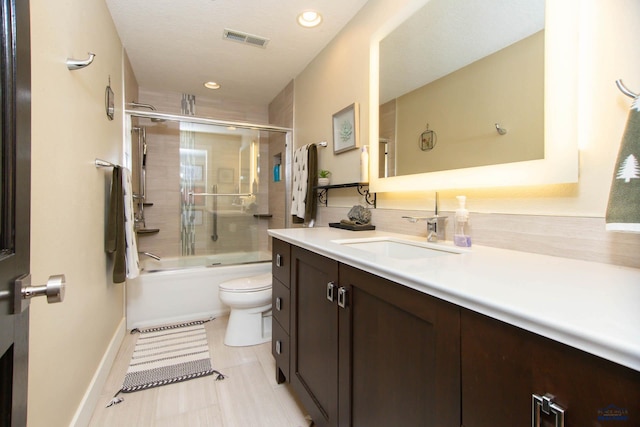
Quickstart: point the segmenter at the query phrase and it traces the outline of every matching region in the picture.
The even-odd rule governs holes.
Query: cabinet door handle
[[[329,301],[334,302],[335,300],[335,296],[334,289],[335,291],[335,286],[334,282],[328,282],[327,285],[327,292],[326,296]]]
[[[536,394],[532,394],[532,427],[541,427],[540,410],[547,415],[554,414],[555,418],[555,427],[564,427],[564,416],[565,410],[554,402],[555,397],[547,392],[543,397]]]
[[[341,286],[338,290],[337,301],[338,299],[338,306],[342,308],[346,308],[347,302],[347,289]]]
[[[282,299],[280,297],[276,297],[275,304],[276,309],[277,311],[281,311],[282,309]]]
[[[275,343],[275,350],[278,355],[282,354],[282,344],[280,340],[277,340]]]
[[[281,254],[276,254],[276,266],[278,267],[282,267],[283,265],[283,258]]]

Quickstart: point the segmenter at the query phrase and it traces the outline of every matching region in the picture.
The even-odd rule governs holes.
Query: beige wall
[[[640,2],[629,0],[611,2],[604,0],[580,1],[580,47],[579,94],[576,100],[579,106],[579,123],[566,123],[566,129],[577,128],[580,147],[580,176],[578,184],[493,189],[444,191],[440,193],[441,209],[452,210],[456,208],[455,194],[465,193],[468,197],[468,208],[473,212],[599,217],[604,216],[616,156],[630,106],[631,101],[616,89],[614,81],[619,78],[636,91],[640,91],[640,57],[629,53],[637,51],[633,41],[640,39],[640,30],[634,19],[640,15]],[[369,140],[368,100],[369,38],[380,25],[407,3],[393,0],[370,0],[342,32],[309,65],[295,80],[295,147],[313,141],[331,138],[331,115],[355,101],[360,103],[361,136],[365,142]],[[320,167],[333,170],[332,184],[358,181],[358,153],[354,151],[335,156],[329,148],[320,154]],[[396,193],[378,193],[378,207],[390,209],[414,209],[432,212],[434,198],[431,192]],[[333,190],[329,200],[330,206],[349,206],[360,201],[348,190]],[[576,37],[574,33],[564,37]]]
[[[355,102],[360,103],[360,139],[366,143],[369,139],[369,122],[368,113],[369,91],[369,40],[372,33],[390,15],[397,12],[402,6],[408,4],[410,0],[370,0],[358,13],[339,35],[312,61],[302,73],[295,78],[294,97],[294,149],[306,144],[325,140],[329,142],[328,148],[319,149],[318,156],[319,168],[332,170],[331,183],[357,182],[359,178],[359,165],[360,153],[357,149],[333,156],[332,125],[332,115]]]
[[[396,161],[397,174],[404,175],[520,161],[540,159],[544,157],[544,30],[419,88],[397,98]],[[437,134],[436,146],[431,151],[421,151],[417,138],[427,127]],[[508,130],[505,135],[500,135],[494,126],[496,122]]]
[[[121,44],[103,0],[70,0],[63,2],[31,0],[32,63],[32,171],[31,270],[34,284],[44,284],[50,274],[65,273],[67,282],[66,298],[62,304],[49,305],[42,299],[34,300],[31,307],[28,420],[30,426],[67,426],[71,421],[113,336],[123,318],[124,289],[122,284],[112,284],[108,259],[104,250],[105,216],[112,170],[94,167],[95,157],[120,163],[122,152],[122,73]],[[95,63],[84,69],[70,72],[64,62],[69,57],[85,59],[88,51],[96,53]],[[105,116],[104,97],[109,78],[116,98],[116,115],[112,122]]]

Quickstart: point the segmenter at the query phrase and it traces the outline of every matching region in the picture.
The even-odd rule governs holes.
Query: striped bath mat
[[[224,379],[223,375],[212,368],[206,333],[204,326],[207,320],[163,326],[139,330],[134,328],[131,333],[140,333],[122,387],[107,406],[108,407],[124,401],[116,396],[122,392],[133,392],[201,377],[216,374],[216,380]]]

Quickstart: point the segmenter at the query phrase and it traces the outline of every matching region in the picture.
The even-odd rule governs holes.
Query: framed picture
[[[333,115],[333,140],[334,154],[336,154],[355,149],[359,147],[359,107],[358,103],[354,103],[338,112]]]
[[[192,183],[195,185],[201,185],[207,187],[207,150],[192,149],[180,148],[180,175],[182,180]]]

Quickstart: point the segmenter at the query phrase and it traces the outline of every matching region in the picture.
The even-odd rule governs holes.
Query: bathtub
[[[219,265],[220,257],[205,257],[169,258],[159,261],[142,259],[143,269],[137,278],[128,280],[126,286],[126,298],[127,330],[170,323],[209,318],[227,314],[230,309],[220,301],[218,294],[219,284],[225,281],[246,276],[255,275],[271,271],[270,257],[263,254],[260,259],[269,259],[269,261],[249,262],[236,259],[240,263],[232,265]]]

